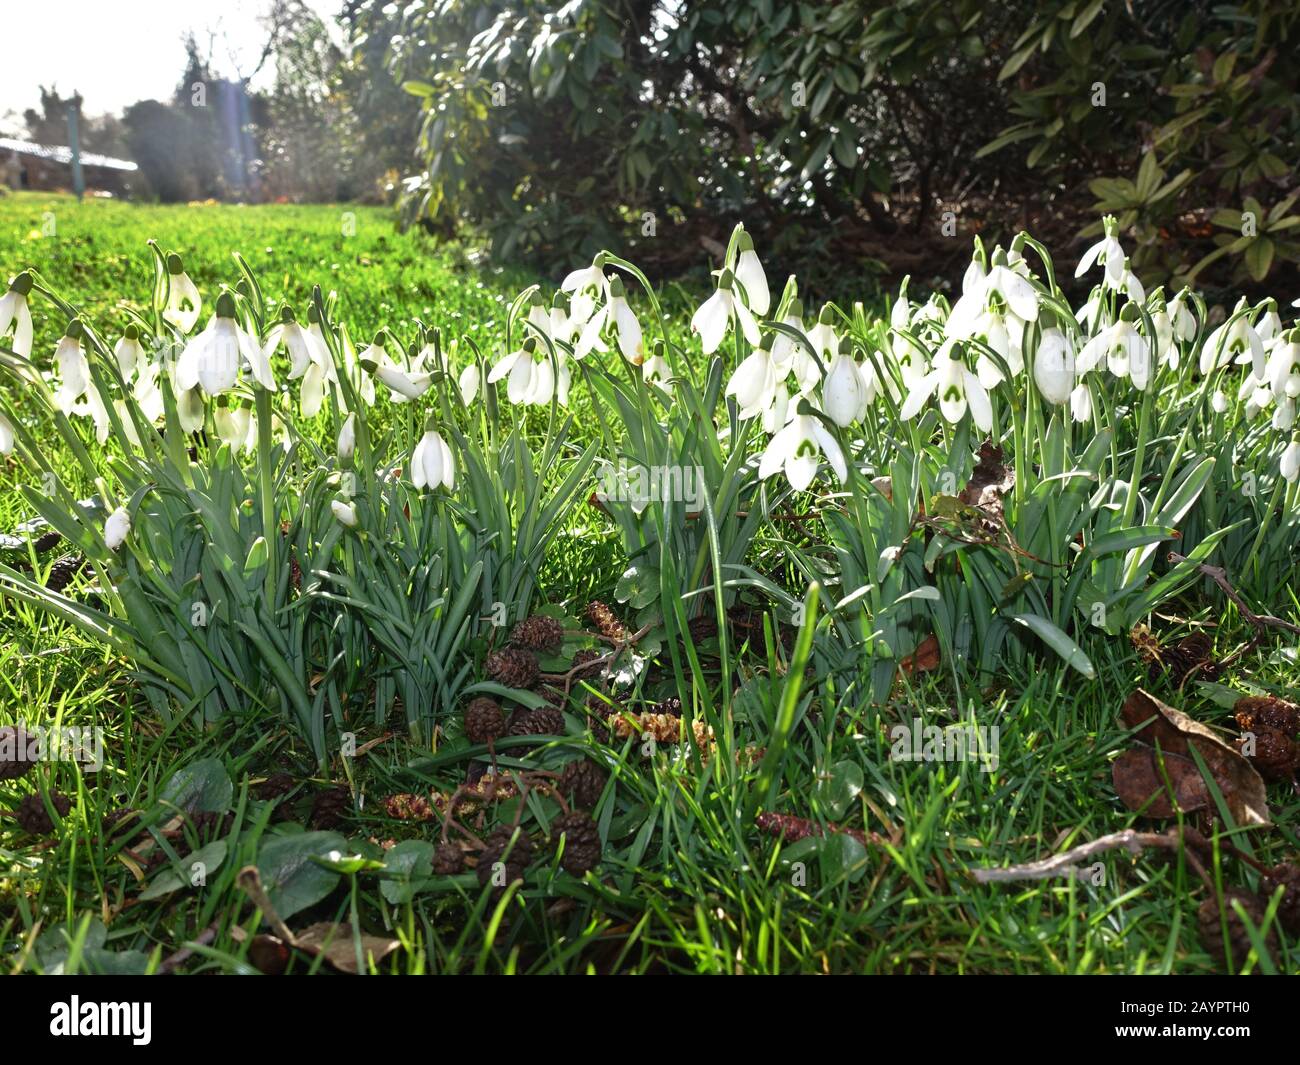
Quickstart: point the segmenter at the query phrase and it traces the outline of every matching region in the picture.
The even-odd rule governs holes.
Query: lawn
[[[648,713],[679,699],[697,742],[656,742],[591,725],[594,688],[571,693],[560,734],[515,735],[496,747],[500,770],[530,784],[463,813],[472,831],[489,805],[503,818],[555,825],[560,813],[544,777],[581,757],[606,774],[595,815],[603,846],[599,865],[582,876],[547,854],[506,892],[482,888],[475,871],[429,871],[446,804],[490,756],[460,732],[457,705],[411,706],[412,678],[369,674],[357,648],[374,646],[354,607],[384,579],[365,580],[376,535],[346,548],[355,585],[336,590],[344,652],[300,678],[309,700],[328,688],[340,699],[329,726],[354,737],[346,752],[313,749],[312,733],[271,712],[161,714],[139,664],[20,597],[0,597],[0,723],[103,728],[103,769],[56,761],[0,786],[0,809],[41,791],[64,793],[72,803],[53,833],[38,835],[0,820],[0,966],[21,970],[310,971],[358,967],[379,972],[568,972],[1193,973],[1219,970],[1196,931],[1205,888],[1185,858],[1112,849],[1090,860],[1088,874],[977,885],[971,870],[1021,864],[1147,821],[1127,809],[1112,784],[1111,761],[1133,743],[1120,706],[1139,687],[1232,738],[1232,695],[1300,690],[1295,638],[1272,629],[1210,684],[1194,677],[1180,690],[1145,658],[1127,631],[1079,635],[1091,677],[1045,649],[1006,643],[995,670],[979,672],[959,633],[931,654],[875,670],[876,689],[844,684],[802,620],[774,602],[810,603],[802,560],[816,570],[826,512],[795,493],[776,503],[743,554],[752,580],[724,610],[722,627],[668,628],[613,699]],[[205,298],[204,321],[220,286],[241,280],[232,253],[244,256],[270,309],[287,302],[302,321],[318,284],[361,350],[381,327],[405,339],[436,325],[458,370],[476,345],[490,365],[503,355],[508,308],[535,277],[480,264],[470,252],[395,230],[388,212],[367,208],[202,205],[161,207],[17,194],[0,199],[0,257],[10,274],[29,266],[107,338],[117,338],[131,310],[148,317],[154,265],[147,240],[178,253]],[[590,469],[523,582],[535,584],[533,607],[563,622],[565,656],[595,647],[587,604],[608,603],[635,630],[675,583],[633,551],[615,513],[587,499],[596,482]],[[627,402],[626,422],[650,433],[617,374],[574,392],[571,426],[544,405],[519,414],[499,441],[473,406],[448,419],[500,460],[500,474],[549,499],[588,453],[614,454],[609,412]],[[1216,883],[1255,883],[1229,842],[1269,866],[1295,856],[1296,792],[1281,782],[1268,788],[1273,829],[1200,825],[1219,842],[1202,862]],[[1222,660],[1256,635],[1238,608],[1201,580],[1144,616],[1163,643],[1205,631]],[[918,721],[996,729],[994,760],[891,757],[897,729]],[[259,930],[254,865],[293,927],[340,922],[345,957],[279,946]],[[685,350],[705,390],[709,366],[685,325],[707,290],[702,272],[697,289],[673,287],[664,302],[669,344]],[[0,474],[0,531],[33,516],[19,489],[34,473],[12,454]],[[32,407],[32,430],[69,486],[93,493],[65,439]],[[739,536],[730,514],[680,517],[672,534],[712,561],[708,530]],[[380,404],[368,433],[377,454],[418,423],[410,406]],[[49,301],[34,299],[35,364],[47,370],[65,323]],[[1242,583],[1254,611],[1298,620],[1294,588]],[[695,447],[689,425],[730,441],[736,426],[701,415],[668,434],[683,448]],[[1283,936],[1274,956],[1251,961],[1254,968],[1295,970],[1300,951]],[[95,573],[85,570],[68,591],[77,602],[108,595]],[[331,857],[285,873],[306,837]],[[330,451],[338,429],[323,416],[303,438]],[[407,588],[418,628],[447,607],[417,602],[418,581]],[[465,506],[486,521],[488,487],[465,489]],[[521,473],[518,442],[555,449]],[[1170,448],[1176,429],[1144,435],[1133,450]],[[461,649],[477,669],[492,646],[476,636]],[[631,301],[650,335],[653,312],[638,292]],[[412,497],[406,522],[434,521]],[[212,449],[213,483],[232,467]],[[144,830],[112,828],[133,810]],[[542,671],[558,675],[564,664],[542,657]],[[420,540],[426,562],[439,541]]]

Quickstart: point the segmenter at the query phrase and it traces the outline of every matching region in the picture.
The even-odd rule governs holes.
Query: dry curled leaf
[[[1134,738],[1146,747],[1129,752],[1115,762],[1111,773],[1118,794],[1128,808],[1155,817],[1172,816],[1173,811],[1165,781],[1166,774],[1174,792],[1173,801],[1184,812],[1213,807],[1204,779],[1198,787],[1191,776],[1201,777],[1192,749],[1201,757],[1222,794],[1232,817],[1238,826],[1271,824],[1263,779],[1246,758],[1207,727],[1157,699],[1140,688],[1128,696],[1120,714],[1127,727],[1139,729]]]
[[[958,497],[962,503],[983,511],[991,518],[999,518],[1002,513],[1002,496],[1013,488],[1015,479],[1014,471],[1003,462],[1003,448],[987,440],[981,444],[977,463],[969,481]]]
[[[919,643],[912,653],[904,657],[899,664],[903,674],[911,675],[917,672],[926,672],[938,669],[941,663],[941,657],[939,641],[935,635],[931,634]]]

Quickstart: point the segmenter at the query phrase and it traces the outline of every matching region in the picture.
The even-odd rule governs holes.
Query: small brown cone
[[[1224,892],[1222,911],[1217,897],[1207,898],[1198,909],[1198,923],[1202,942],[1221,967],[1236,972],[1242,968],[1253,945],[1242,920],[1232,903],[1237,900],[1257,931],[1262,930],[1266,908],[1258,896],[1242,889],[1230,888]],[[1276,958],[1277,940],[1275,929],[1270,928],[1264,939],[1270,955]],[[1227,941],[1226,947],[1223,927],[1226,919]]]
[[[603,793],[607,778],[606,773],[592,762],[585,759],[579,759],[566,764],[562,770],[557,784],[561,792],[572,795],[576,804],[589,810],[594,808]]]
[[[47,835],[54,831],[56,822],[51,818],[43,798],[39,793],[24,796],[15,812],[15,819],[23,830],[33,835]],[[50,803],[60,819],[67,816],[71,808],[71,801],[69,797],[57,792],[49,792]]]
[[[556,619],[545,615],[533,615],[518,623],[511,634],[511,643],[538,652],[557,652],[562,645],[564,633],[562,624]]]
[[[579,876],[592,869],[601,861],[602,847],[598,829],[595,823],[587,813],[575,810],[558,818],[552,827],[552,837],[557,843],[562,835],[564,842],[560,863],[566,872]]]
[[[478,697],[471,701],[466,708],[464,718],[464,729],[466,737],[474,744],[488,744],[505,733],[506,723],[504,712],[496,701],[488,697]]]
[[[491,680],[508,688],[529,689],[537,682],[540,672],[539,665],[535,654],[526,648],[518,647],[506,647],[489,654],[484,663],[484,671]]]

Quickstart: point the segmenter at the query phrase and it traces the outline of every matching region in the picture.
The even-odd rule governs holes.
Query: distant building
[[[14,189],[52,191],[71,190],[73,185],[70,147],[52,146],[0,137],[0,182]],[[132,179],[138,172],[137,163],[82,151],[80,156],[86,191],[107,192],[117,196],[128,195],[132,190]]]

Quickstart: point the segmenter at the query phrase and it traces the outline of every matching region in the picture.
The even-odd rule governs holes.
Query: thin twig
[[[1279,628],[1296,635],[1300,635],[1300,627],[1289,622],[1271,615],[1256,614],[1245,602],[1228,580],[1225,569],[1201,563],[1193,563],[1199,572],[1212,580],[1237,607],[1247,621],[1261,634],[1267,628]],[[1192,561],[1177,552],[1170,552],[1168,556],[1169,561],[1176,563]]]
[[[1189,864],[1208,885],[1210,881],[1202,863],[1190,849],[1184,849],[1186,842],[1176,828],[1164,833],[1139,832],[1132,828],[1100,837],[1045,859],[1004,868],[984,868],[971,871],[977,884],[1044,879],[1067,875],[1086,880],[1088,872],[1079,868],[1080,864],[1097,855],[1115,849],[1124,848],[1136,855],[1146,848],[1183,849]]]

